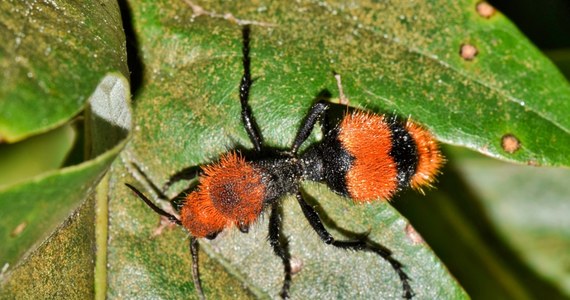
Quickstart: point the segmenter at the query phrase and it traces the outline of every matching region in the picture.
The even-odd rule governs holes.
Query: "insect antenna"
[[[182,225],[181,221],[178,218],[171,214],[158,207],[141,192],[136,188],[130,184],[129,183],[125,183],[125,185],[129,188],[142,200],[152,209],[158,214],[163,216],[167,218],[172,222],[176,223],[178,225]]]
[[[201,283],[199,272],[198,262],[199,256],[198,257],[199,244],[198,240],[194,236],[190,236],[189,248],[191,253],[192,263],[192,272],[194,285],[200,299],[203,300],[205,299]],[[135,187],[128,183],[124,184],[130,189],[142,200],[152,209],[158,214],[167,218],[172,222],[178,225],[182,226],[182,222],[175,216],[165,211],[157,206]]]

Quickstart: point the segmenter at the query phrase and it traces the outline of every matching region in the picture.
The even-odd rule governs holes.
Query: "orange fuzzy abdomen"
[[[398,185],[397,178],[397,167],[390,153],[392,145],[390,128],[383,116],[361,112],[357,112],[347,115],[340,124],[339,139],[343,147],[354,159],[351,167],[345,176],[347,189],[350,195],[354,200],[362,202],[380,199],[389,199],[397,189]]]
[[[415,174],[413,176],[410,183],[411,187],[421,191],[421,188],[425,186],[430,186],[435,181],[435,177],[439,172],[445,160],[444,159],[437,143],[431,134],[426,130],[420,126],[410,121],[406,122],[406,129],[415,141],[418,155],[418,161]]]

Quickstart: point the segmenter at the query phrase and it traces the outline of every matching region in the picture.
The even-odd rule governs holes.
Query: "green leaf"
[[[529,276],[519,280],[535,287],[544,288],[545,283],[550,284],[564,293],[564,297],[570,297],[570,273],[567,268],[570,263],[570,225],[567,217],[570,213],[570,208],[568,204],[570,170],[566,169],[525,167],[501,163],[479,157],[463,158],[463,163],[458,169],[466,181],[470,182],[473,189],[479,191],[481,203],[489,219],[495,224],[498,237],[508,246],[518,250],[518,256],[540,277],[542,282],[535,280],[524,272],[516,271],[518,277]],[[535,296],[542,297],[547,295],[545,290]]]
[[[514,70],[522,69],[513,55],[501,59],[500,49],[485,63],[483,50],[474,61],[464,61],[459,55],[459,46],[464,42],[443,29],[450,27],[455,35],[468,35],[456,25],[470,20],[470,28],[509,28],[512,36],[497,36],[520,48],[524,55],[535,57],[536,71],[558,76],[558,71],[498,14],[491,21],[477,16],[474,5],[445,7],[447,18],[438,18],[426,13],[431,5],[413,7],[401,13],[390,7],[383,9],[339,8],[307,4],[300,10],[281,4],[241,8],[209,6],[203,8],[221,15],[230,11],[236,18],[278,24],[272,27],[252,26],[252,65],[255,81],[250,102],[268,145],[284,148],[290,145],[300,121],[317,94],[325,89],[337,94],[332,69],[341,74],[352,104],[379,112],[386,111],[412,116],[433,130],[441,138],[511,159],[526,162],[531,155],[538,163],[566,164],[566,157],[558,151],[532,149],[534,145],[510,128],[520,127],[529,134],[528,120],[542,124],[549,129],[542,131],[565,140],[568,136],[556,124],[513,101],[512,93],[539,93],[525,88],[502,90],[498,85],[508,81],[517,84],[516,72],[491,68],[499,61]],[[192,11],[182,3],[169,4],[137,3],[131,8],[140,51],[148,71],[135,103],[139,129],[125,155],[125,160],[140,163],[155,183],[161,184],[175,171],[185,166],[205,164],[236,145],[251,146],[240,124],[237,88],[241,74],[241,49],[240,28],[225,19],[204,15],[192,18]],[[141,203],[131,211],[126,189],[119,186],[112,209],[110,234],[115,244],[110,245],[109,295],[124,295],[133,284],[140,288],[136,291],[148,296],[158,293],[173,297],[191,292],[189,269],[189,263],[186,242],[180,234],[177,242],[159,236],[149,242],[154,214]],[[347,257],[321,245],[315,236],[295,234],[295,230],[307,231],[304,221],[289,199],[285,200],[288,222],[292,244],[304,262],[312,266],[297,276],[292,288],[293,295],[304,296],[320,293],[328,295],[344,295],[353,291],[389,296],[399,292],[399,282],[374,258]],[[351,232],[361,232],[371,228],[373,239],[389,246],[408,267],[419,296],[453,298],[465,295],[425,245],[413,245],[405,235],[405,220],[385,205],[355,207],[328,193],[307,189],[326,211],[352,211],[330,218]],[[265,223],[261,222],[247,237],[231,231],[204,250],[239,280],[245,280],[250,292],[275,297],[281,280],[279,264],[264,241]],[[501,138],[506,132],[516,135],[524,146],[512,156],[501,149]],[[355,277],[354,266],[369,266],[376,271],[366,279],[377,284],[376,290]],[[218,286],[231,287],[228,283],[203,281],[210,296],[220,297]],[[418,40],[424,31],[436,36],[438,43]],[[150,242],[159,252],[146,253],[139,245]],[[131,265],[136,265],[136,274],[145,274],[140,282],[132,273]],[[360,28],[352,16],[367,22]],[[146,210],[146,222],[137,217]],[[351,287],[333,284],[344,280]],[[507,120],[506,115],[516,114],[516,119]],[[173,247],[184,253],[174,256]],[[407,22],[419,23],[417,27],[407,26]],[[170,192],[174,196],[182,185]],[[177,265],[173,270],[163,265]],[[308,32],[307,27],[320,29]],[[368,11],[369,19],[362,17]]]
[[[120,27],[119,7],[115,3],[104,1],[96,3],[28,2],[2,3],[0,24],[8,29],[0,32],[0,64],[3,68],[0,92],[0,134],[2,142],[22,140],[17,143],[0,145],[3,154],[24,151],[29,165],[50,160],[45,167],[34,169],[21,164],[1,164],[1,172],[20,176],[3,182],[0,188],[0,238],[2,242],[0,249],[0,298],[51,298],[93,295],[94,259],[95,232],[93,203],[86,200],[125,144],[131,127],[131,113],[129,107],[129,85],[125,77],[126,65],[125,39]],[[86,130],[77,141],[68,137],[68,131],[77,124]],[[85,147],[80,158],[64,157],[70,149]]]
[[[13,144],[0,144],[0,164],[4,170],[11,170],[0,173],[0,186],[12,184],[52,170],[56,170],[62,166],[73,147],[73,145],[77,138],[77,131],[72,124],[67,124],[43,134],[38,135]]]
[[[303,117],[318,94],[326,90],[336,97],[338,93],[332,71],[341,74],[350,105],[379,113],[394,113],[421,122],[443,142],[463,146],[501,159],[535,165],[569,165],[570,86],[557,69],[499,12],[486,19],[476,12],[477,1],[400,3],[365,1],[348,4],[330,1],[228,3],[224,1],[201,3],[203,11],[188,0],[131,2],[124,14],[128,38],[134,45],[133,69],[137,123],[133,140],[97,191],[97,257],[84,251],[93,247],[93,218],[93,201],[82,202],[122,147],[129,127],[128,111],[110,106],[126,98],[126,83],[120,74],[128,74],[124,52],[124,38],[116,3],[10,3],[0,6],[1,26],[0,66],[4,69],[0,91],[0,139],[11,142],[70,123],[97,86],[96,99],[86,113],[88,157],[97,157],[79,165],[44,173],[0,189],[0,237],[6,242],[0,250],[0,263],[9,271],[0,273],[0,298],[28,297],[53,298],[68,290],[70,295],[103,298],[180,298],[197,297],[191,279],[187,234],[180,230],[167,230],[153,238],[159,218],[124,187],[124,182],[137,183],[142,179],[125,162],[138,162],[154,183],[163,184],[172,173],[184,167],[209,163],[234,146],[252,147],[241,124],[237,87],[242,73],[241,28],[236,23],[252,23],[252,73],[255,80],[250,103],[268,146],[288,148]],[[394,200],[413,226],[387,203],[355,205],[318,184],[304,184],[304,191],[334,235],[342,238],[369,231],[371,239],[390,248],[409,274],[418,299],[468,299],[461,285],[474,297],[533,298],[546,295],[556,299],[568,294],[565,273],[550,256],[557,252],[535,246],[520,259],[515,254],[529,242],[536,242],[543,233],[523,230],[500,214],[490,220],[476,208],[485,195],[468,189],[455,170],[463,161],[452,157],[441,180],[441,188],[423,197],[408,192]],[[285,230],[291,240],[292,255],[303,264],[292,285],[292,297],[305,298],[395,298],[401,295],[400,282],[386,262],[372,255],[335,251],[318,240],[291,198],[284,198]],[[282,282],[282,267],[266,241],[266,215],[246,236],[231,228],[214,241],[202,241],[201,270],[206,295],[211,299],[275,298]],[[67,220],[79,229],[51,233],[66,215],[84,202]],[[460,47],[467,44],[473,45],[479,52],[471,61],[460,57]],[[561,229],[549,231],[548,242],[565,247]],[[505,135],[514,136],[521,145],[508,152],[501,143]],[[77,289],[61,283],[80,275]],[[167,192],[171,197],[184,188],[183,182]],[[306,144],[315,143],[321,136],[316,131]],[[425,237],[427,244],[414,234],[414,226]],[[444,266],[429,247],[443,258]],[[422,220],[435,220],[434,224],[423,224]],[[513,232],[521,237],[507,238]]]
[[[37,263],[28,264],[30,253],[38,247],[40,243],[48,244],[57,243],[57,237],[48,235],[77,207],[86,200],[88,192],[94,188],[125,144],[128,130],[130,126],[130,113],[127,106],[128,92],[128,85],[122,76],[114,74],[104,78],[98,88],[90,98],[90,109],[92,118],[88,124],[94,133],[89,136],[95,143],[91,150],[95,157],[80,164],[47,172],[12,185],[0,186],[0,236],[4,242],[0,252],[0,261],[3,267],[3,272],[10,270],[7,275],[2,276],[2,284],[12,285],[18,276],[11,276],[15,274],[28,273],[38,268]],[[47,264],[41,270],[45,272],[52,271],[53,265]],[[92,219],[83,219],[83,221],[93,225]],[[36,253],[34,257],[51,254]],[[45,247],[37,250],[40,253]],[[77,247],[85,247],[83,243]],[[65,238],[73,239],[72,235]]]
[[[570,212],[567,202],[570,191],[567,184],[570,173],[568,169],[540,168],[509,164],[457,149],[447,148],[451,163],[446,167],[438,185],[438,190],[432,192],[432,197],[427,201],[411,193],[402,194],[403,201],[396,202],[399,210],[406,215],[470,295],[477,299],[535,299],[539,298],[565,299],[570,296],[569,274],[567,268],[569,258],[567,250],[570,244],[567,216]]]
[[[340,73],[352,105],[379,112],[394,112],[403,116],[410,116],[430,129],[443,141],[468,147],[502,159],[535,164],[568,165],[568,140],[569,85],[552,64],[538,51],[498,12],[488,19],[478,15],[475,2],[467,1],[451,4],[438,2],[398,5],[364,2],[348,5],[330,2],[278,3],[274,2],[240,5],[210,2],[193,11],[185,2],[172,3],[140,2],[131,3],[132,18],[145,73],[135,104],[138,128],[133,142],[124,154],[124,160],[139,163],[156,184],[164,183],[170,174],[183,167],[208,163],[235,145],[251,146],[240,123],[237,87],[241,76],[241,32],[235,22],[253,22],[251,51],[254,82],[250,102],[268,145],[285,149],[290,145],[302,118],[317,95],[324,89],[338,95],[332,71]],[[110,232],[114,242],[109,245],[109,296],[136,295],[171,297],[187,297],[192,290],[187,242],[183,234],[169,232],[150,238],[158,218],[145,205],[129,194],[125,187],[119,186],[112,196]],[[287,233],[291,239],[292,251],[305,265],[292,283],[293,297],[337,297],[358,293],[362,297],[392,297],[400,293],[398,280],[378,258],[344,254],[324,246],[310,231],[291,199],[284,199]],[[388,246],[407,267],[419,298],[461,298],[467,296],[424,244],[414,245],[405,233],[407,221],[385,204],[355,206],[318,186],[308,185],[307,191],[330,219],[326,224],[337,236],[349,232],[357,233],[371,230],[371,238]],[[265,224],[264,218],[247,236],[231,230],[214,241],[202,243],[208,265],[201,264],[206,295],[215,298],[234,297],[241,286],[255,297],[276,297],[281,283],[281,267],[265,241]],[[511,154],[502,148],[501,139],[506,133],[515,136],[522,146]],[[469,62],[460,56],[461,45],[468,43],[478,48],[478,55]],[[120,167],[114,177],[120,186],[125,172],[136,174],[134,170]],[[522,295],[515,290],[507,291],[506,296]],[[170,191],[171,196],[184,187],[180,185]],[[445,199],[453,199],[454,195],[444,190]],[[500,291],[503,282],[494,285]]]
[[[112,11],[117,4],[112,1],[104,0],[84,3],[66,2],[53,2],[3,1],[0,5],[0,42],[0,67],[3,71],[0,76],[0,141],[14,142],[35,134],[47,131],[63,124],[83,110],[88,97],[106,73],[113,71],[121,72],[125,77],[129,76],[126,64],[124,34],[121,27],[120,15]]]
[[[91,298],[94,293],[93,289],[95,256],[95,228],[94,223],[95,207],[93,197],[86,201],[53,233],[48,237],[46,242],[41,244],[38,248],[18,264],[17,268],[10,271],[2,282],[2,289],[0,293],[0,299],[65,298],[82,299]]]

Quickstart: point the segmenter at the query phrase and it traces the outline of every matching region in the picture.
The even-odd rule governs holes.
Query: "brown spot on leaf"
[[[405,228],[406,236],[415,244],[420,244],[424,243],[424,241],[422,237],[415,229],[412,225],[408,223]]]
[[[188,6],[192,9],[193,13],[193,18],[201,16],[208,16],[214,18],[221,18],[241,26],[248,25],[254,25],[268,27],[277,26],[271,23],[258,21],[241,19],[237,18],[231,13],[228,12],[220,14],[213,11],[209,11],[189,0],[184,0]]]
[[[177,225],[164,216],[160,216],[160,218],[159,225],[154,229],[152,235],[150,236],[155,237],[161,235],[165,229],[170,229],[168,230],[175,228]]]
[[[504,134],[501,140],[501,145],[504,151],[505,151],[510,154],[514,153],[515,152],[519,149],[520,149],[521,144],[519,140],[512,134]]]
[[[16,237],[22,233],[27,226],[27,224],[26,222],[22,222],[10,233],[11,237]]]
[[[473,60],[478,53],[478,51],[476,47],[470,44],[462,44],[460,50],[460,54],[462,58],[468,61],[469,61]]]
[[[488,18],[492,17],[495,14],[496,10],[493,6],[488,3],[484,1],[477,3],[476,8],[477,12],[481,17]]]
[[[290,262],[291,266],[291,274],[294,275],[300,272],[304,266],[304,264],[303,260],[299,258],[294,256],[295,257],[292,257]]]

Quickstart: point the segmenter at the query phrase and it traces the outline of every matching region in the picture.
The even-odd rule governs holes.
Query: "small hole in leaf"
[[[520,142],[514,135],[510,134],[506,134],[502,137],[501,142],[501,144],[504,151],[511,154],[515,152],[520,149],[521,144]]]
[[[469,61],[473,60],[478,53],[478,51],[476,47],[470,44],[462,44],[460,50],[460,54],[462,58]]]
[[[478,13],[481,17],[488,18],[489,18],[495,14],[496,10],[493,6],[488,3],[484,1],[480,2],[476,5],[477,14]]]

